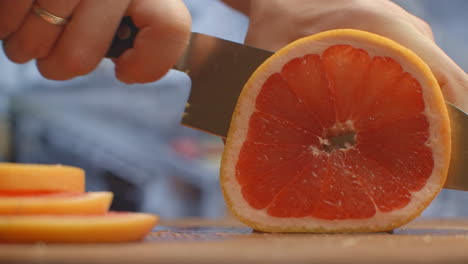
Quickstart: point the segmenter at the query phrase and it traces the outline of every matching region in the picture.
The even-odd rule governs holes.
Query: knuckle
[[[183,9],[184,10],[178,10],[178,14],[166,14],[164,23],[155,23],[155,27],[160,27],[159,29],[160,33],[164,34],[168,37],[172,38],[174,40],[183,40],[188,39],[189,35],[191,31],[191,17],[187,10]]]
[[[94,69],[95,65],[89,58],[87,53],[76,51],[70,51],[61,56],[63,57],[58,61],[57,69],[59,66],[61,70],[64,74],[64,75],[69,76],[77,76],[84,75],[90,72]]]
[[[125,62],[121,61],[116,64],[116,75],[118,79],[126,83],[147,83],[156,81],[162,78],[169,71],[170,67],[164,67],[165,61],[158,61],[158,65],[149,65],[143,61],[139,60],[131,60]]]
[[[162,78],[169,71],[169,67],[165,67],[161,66],[162,67],[153,68],[153,69],[149,71],[147,70],[143,70],[138,67],[127,68],[128,70],[123,72],[122,71],[120,76],[124,79],[126,79],[130,80],[135,83],[147,83],[156,81]]]
[[[191,20],[190,16],[182,16],[177,19],[174,20],[172,24],[172,30],[179,33],[180,34],[188,34],[191,30]]]
[[[91,72],[98,64],[89,59],[86,53],[69,51],[62,54],[53,54],[46,58],[38,60],[38,68],[41,75],[48,79],[57,80],[66,80],[71,79],[77,76],[85,75]]]
[[[57,73],[57,72],[49,70],[50,69],[39,62],[41,61],[38,61],[37,68],[39,72],[44,78],[52,80],[65,80],[70,79],[58,74]]]
[[[11,41],[7,41],[5,45],[5,53],[10,60],[16,63],[24,63],[36,57],[39,53],[39,51],[35,44],[35,43],[21,39],[12,39]]]
[[[191,18],[189,17],[185,17],[187,18],[181,19],[175,23],[175,27],[174,30],[180,34],[186,37],[190,34],[191,30]]]
[[[23,54],[25,57],[34,58],[37,52],[37,49],[35,43],[31,41],[28,41],[24,39],[19,39],[16,44],[16,46],[19,52]]]
[[[0,10],[0,39],[3,39],[9,37],[9,36],[17,31],[21,24],[17,17],[11,15],[4,12],[6,11]]]
[[[143,83],[147,83],[156,81],[160,79],[165,76],[168,72],[170,68],[171,67],[163,67],[165,68],[157,69],[155,71],[143,74],[137,77],[137,82]]]
[[[420,26],[423,30],[423,31],[427,33],[431,36],[433,36],[433,33],[432,28],[428,22],[420,18],[418,18],[418,19]]]
[[[160,28],[158,31],[160,36],[163,36],[164,40],[169,41],[167,42],[172,42],[175,44],[184,44],[185,46],[185,42],[189,39],[191,29],[190,24],[185,21],[178,20],[174,20],[172,21],[168,21],[168,23],[164,25],[164,28]]]
[[[8,24],[6,24],[0,23],[0,39],[4,39],[8,37],[10,34],[14,32],[15,28],[12,26]]]

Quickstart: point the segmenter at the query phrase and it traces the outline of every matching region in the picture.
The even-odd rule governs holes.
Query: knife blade
[[[238,98],[245,83],[259,65],[274,53],[272,52],[241,44],[199,33],[193,32],[188,45],[184,53],[173,68],[186,73],[191,79],[191,90],[181,123],[186,126],[224,138],[227,136],[233,112]],[[468,130],[468,115],[453,104],[446,102],[451,124],[452,149],[451,161],[447,181],[443,188],[468,191],[468,162],[464,162],[468,156],[468,137],[465,136]],[[127,49],[133,46],[133,42],[138,30],[129,17],[123,19],[106,57],[117,57]]]
[[[446,101],[447,109],[449,114],[451,129],[451,140],[452,144],[451,155],[451,160],[448,175],[444,187],[445,188],[457,190],[468,191],[468,164],[467,160],[468,154],[468,139],[467,135],[468,129],[468,117],[465,112],[456,106]]]
[[[202,130],[209,133],[222,137],[226,137],[229,129],[232,114],[244,84],[252,74],[255,69],[269,57],[273,54],[267,51],[233,42],[198,33],[192,33],[189,45],[185,53],[173,68],[183,71],[190,77],[192,86],[191,90],[182,120],[182,124],[189,127]]]

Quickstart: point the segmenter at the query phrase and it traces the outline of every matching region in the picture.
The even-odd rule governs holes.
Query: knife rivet
[[[127,26],[120,26],[117,32],[117,36],[120,40],[124,40],[128,39],[131,35],[131,31],[129,27]]]

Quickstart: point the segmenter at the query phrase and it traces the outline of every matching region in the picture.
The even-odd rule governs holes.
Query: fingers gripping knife
[[[182,124],[221,137],[226,137],[229,128],[232,115],[238,98],[243,86],[251,75],[260,64],[274,53],[267,51],[202,34],[198,33],[191,33],[191,38],[184,53],[173,68],[184,72],[191,78],[192,84],[191,91],[182,120]],[[455,106],[447,102],[446,103],[451,121],[452,137],[452,157],[448,177],[445,188],[468,191],[468,115]],[[129,17],[125,17],[122,21],[120,27],[106,56],[116,58],[127,49],[133,47],[133,42],[138,30]]]
[[[220,39],[199,33],[191,33],[191,37],[185,52],[173,68],[186,73],[191,79],[192,87],[185,113],[182,119],[182,124],[222,137],[226,137],[229,127],[232,114],[238,97],[244,84],[256,68],[272,54],[271,52]],[[128,17],[125,17],[110,49],[107,55],[109,57],[117,57],[124,51],[132,45],[137,29]]]

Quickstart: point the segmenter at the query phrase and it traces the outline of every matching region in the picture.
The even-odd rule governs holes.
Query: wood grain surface
[[[50,264],[99,263],[129,264],[148,263],[379,263],[468,263],[468,219],[419,219],[391,233],[351,234],[275,234],[254,232],[250,229],[233,220],[213,220],[188,219],[184,220],[163,222],[142,242],[122,244],[87,244],[83,245],[47,244],[20,245],[0,244],[0,263],[46,263]]]

